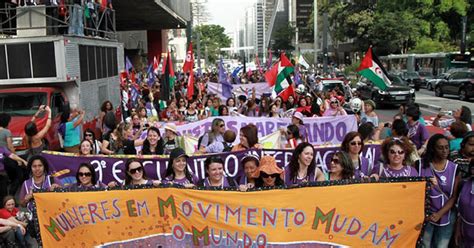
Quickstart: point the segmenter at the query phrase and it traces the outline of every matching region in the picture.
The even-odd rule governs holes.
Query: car
[[[409,86],[413,87],[418,92],[422,84],[426,84],[426,82],[424,82],[418,73],[419,72],[411,72],[403,71],[400,75],[403,80],[409,83]]]
[[[441,80],[446,79],[453,73],[457,71],[461,71],[464,69],[460,68],[452,68],[445,72],[432,79],[428,80],[427,83],[426,88],[431,91],[435,89],[436,86]]]
[[[434,76],[432,72],[430,71],[418,71],[419,77],[420,75],[421,82],[421,86],[426,87],[427,87],[427,82],[430,80],[434,79]]]
[[[457,71],[448,76],[447,78],[440,81],[435,87],[435,95],[438,97],[442,97],[446,94],[455,95],[459,96],[459,99],[463,101],[469,100],[470,98],[474,97],[474,69],[467,69],[465,70]]]
[[[361,98],[365,100],[370,99],[377,103],[377,105],[381,106],[386,105],[391,105],[406,104],[411,103],[415,101],[415,90],[409,87],[407,83],[397,75],[389,74],[388,77],[392,83],[386,90],[382,90],[377,86],[370,81],[365,79],[357,83],[357,90],[359,93]]]

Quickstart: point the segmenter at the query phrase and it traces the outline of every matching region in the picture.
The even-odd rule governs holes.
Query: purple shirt
[[[411,126],[408,123],[409,131],[409,135],[408,135],[410,139],[415,145],[417,149],[420,149],[421,147],[426,141],[430,136],[428,131],[426,127],[422,124],[418,122],[415,123],[415,124]]]
[[[3,172],[5,169],[4,165],[4,161],[5,157],[9,157],[11,154],[11,152],[5,147],[0,147],[0,172]]]
[[[30,178],[24,181],[21,190],[20,189],[19,199],[24,199],[27,194],[33,193],[34,190],[49,190],[52,184],[56,184],[61,185],[60,181],[56,178],[49,175],[46,175],[45,180],[39,185],[38,185],[33,182],[33,178]],[[33,206],[31,201],[27,203],[27,208],[31,211],[33,210]]]
[[[430,207],[432,212],[438,212],[446,203],[453,194],[455,179],[456,178],[457,164],[450,161],[447,161],[445,168],[441,171],[436,170],[431,164],[428,166],[419,168],[419,175],[423,177],[434,177],[438,182],[438,186],[433,185],[429,191]],[[430,222],[438,226],[445,226],[450,224],[449,216],[451,211],[449,211],[444,215],[443,215],[437,223]]]
[[[461,227],[462,239],[464,247],[474,247],[474,210],[473,212],[474,206],[474,181],[471,177],[471,180],[466,181],[463,185],[459,195],[458,202],[458,210],[459,216],[461,220]]]
[[[382,166],[379,171],[379,176],[382,178],[389,178],[408,177],[417,177],[418,173],[415,168],[414,168],[410,166],[404,166],[400,169],[399,170],[395,170],[386,165],[387,166]]]
[[[287,166],[287,168],[285,168],[285,185],[288,186],[293,186],[298,185],[303,183],[316,182],[316,176],[314,172],[312,173],[308,172],[307,176],[304,178],[299,178],[296,176],[293,178],[290,177],[290,170]]]
[[[163,181],[164,184],[175,184],[183,186],[187,184],[192,184],[197,185],[198,181],[198,178],[194,175],[192,175],[192,181],[191,181],[186,177],[179,179],[173,179],[172,176],[170,176],[166,177]]]
[[[206,188],[213,188],[217,187],[222,188],[230,187],[234,187],[236,184],[231,185],[230,180],[234,180],[233,179],[225,177],[222,178],[222,182],[220,186],[212,186],[211,187],[210,182],[208,177],[206,177],[203,182],[203,186]]]
[[[358,163],[360,164],[354,164],[354,168],[355,166],[356,168],[354,172],[354,175],[356,179],[360,179],[366,176],[368,177],[369,176],[372,174],[373,168],[371,167],[373,167],[368,159],[364,157],[360,158],[359,157]]]

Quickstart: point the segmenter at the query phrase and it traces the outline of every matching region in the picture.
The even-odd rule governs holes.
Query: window
[[[80,45],[79,47],[80,59],[81,81],[86,81],[116,76],[118,75],[117,52],[117,48],[112,47],[90,46]]]

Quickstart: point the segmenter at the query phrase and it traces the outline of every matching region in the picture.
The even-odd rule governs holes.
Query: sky
[[[244,16],[245,10],[247,7],[252,6],[252,4],[256,2],[256,0],[208,0],[207,4],[207,8],[210,15],[208,22],[210,24],[217,24],[222,26],[226,29],[226,33],[234,32],[238,21],[240,19]]]

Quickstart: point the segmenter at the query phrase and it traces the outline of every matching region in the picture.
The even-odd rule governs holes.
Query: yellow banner
[[[213,191],[167,188],[103,191],[95,192],[35,193],[34,196],[43,247],[112,247],[120,245],[124,247],[162,247],[219,246],[263,247],[267,245],[277,246],[284,245],[314,245],[338,247],[348,246],[359,247],[414,247],[423,225],[426,182],[403,182],[359,184],[247,192]]]

